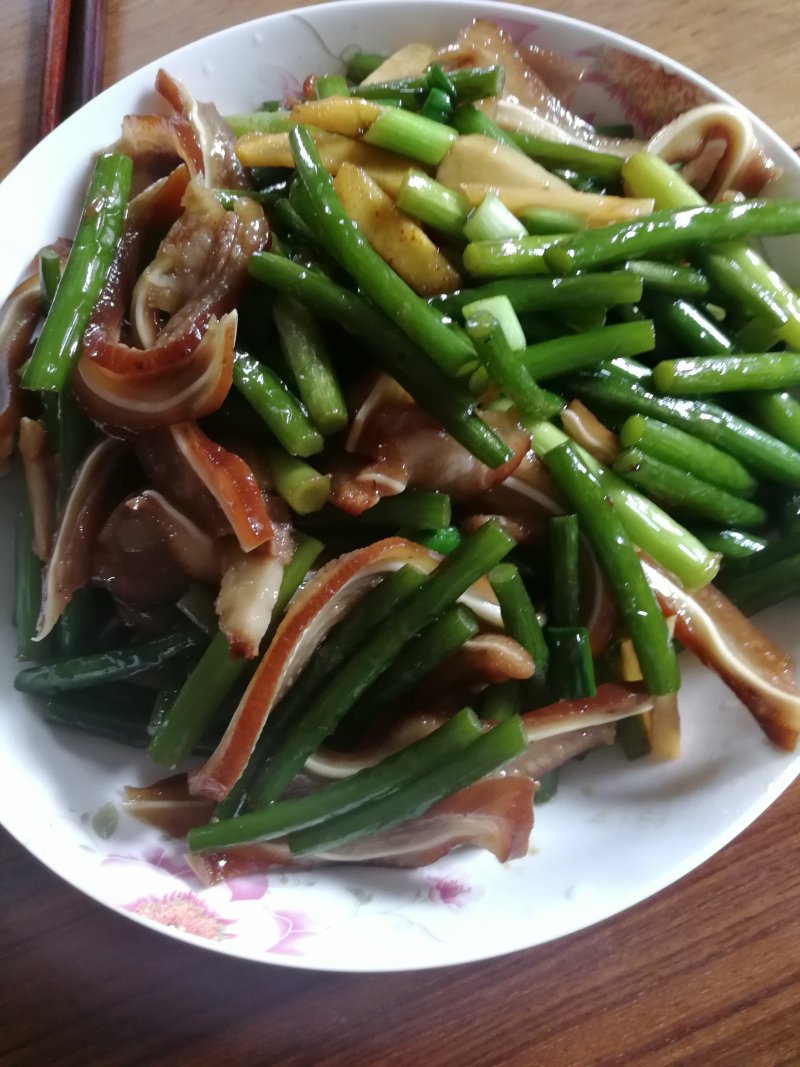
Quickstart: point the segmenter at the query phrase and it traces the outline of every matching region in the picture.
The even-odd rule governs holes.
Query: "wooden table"
[[[52,876],[3,833],[0,840],[0,1065],[58,1065],[343,1064],[542,1064],[551,1067],[634,1064],[769,1067],[800,1064],[800,880],[800,788],[794,787],[751,829],[690,877],[627,913],[555,944],[494,961],[454,969],[374,977],[322,975],[273,969],[207,954],[154,935],[97,906]],[[662,49],[706,75],[744,101],[793,144],[800,143],[797,48],[800,43],[800,4],[791,0],[630,0],[624,5],[605,0],[543,0],[542,6],[590,19]],[[110,0],[107,83],[187,40],[287,5],[278,0]],[[47,0],[5,0],[0,41],[0,177],[34,141]]]

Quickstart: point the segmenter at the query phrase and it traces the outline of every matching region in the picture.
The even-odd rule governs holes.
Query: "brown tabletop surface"
[[[175,943],[114,915],[60,881],[0,830],[0,1065],[362,1064],[436,1064],[649,1065],[768,1067],[800,1064],[800,789],[796,785],[736,841],[680,883],[612,920],[553,944],[485,963],[409,974],[361,976],[297,972],[233,960]],[[630,35],[690,65],[744,102],[794,145],[800,143],[798,48],[800,41],[799,0],[564,0],[540,4]],[[165,52],[206,33],[289,6],[280,0],[109,0],[106,84]],[[0,50],[0,177],[34,143],[47,0],[3,0]]]

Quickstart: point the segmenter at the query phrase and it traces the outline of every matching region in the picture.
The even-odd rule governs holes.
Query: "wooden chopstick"
[[[38,136],[40,140],[52,131],[59,122],[61,118],[66,58],[72,0],[50,0],[48,11],[48,23],[38,130]]]
[[[102,88],[106,31],[106,0],[82,0],[80,13],[81,17],[81,54],[82,58],[79,87],[79,107],[87,102],[99,93]]]
[[[49,7],[38,133],[39,140],[51,132],[70,111],[91,99],[102,89],[106,28],[106,0],[50,0]],[[74,92],[65,93],[65,86],[68,82],[74,84]],[[68,56],[70,69],[66,69]]]

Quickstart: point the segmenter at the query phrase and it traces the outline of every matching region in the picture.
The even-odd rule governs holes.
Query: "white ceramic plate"
[[[556,800],[539,810],[528,857],[501,867],[489,854],[461,851],[423,870],[395,871],[346,868],[253,877],[203,891],[187,871],[178,842],[164,840],[120,813],[122,785],[152,781],[158,776],[138,752],[42,725],[33,704],[12,690],[15,665],[8,594],[0,626],[0,820],[27,849],[62,877],[98,901],[163,933],[234,956],[306,968],[377,971],[427,967],[481,959],[540,944],[615,914],[673,882],[717,851],[761,813],[800,772],[800,760],[772,749],[743,708],[709,673],[690,660],[683,660],[684,755],[675,764],[628,763],[615,751],[598,752],[565,770]],[[341,58],[360,47],[385,52],[415,36],[443,42],[476,15],[499,21],[519,41],[532,41],[578,58],[592,69],[577,103],[582,112],[603,121],[642,118],[635,93],[643,88],[679,110],[708,97],[729,100],[721,91],[666,58],[606,31],[553,14],[503,4],[394,0],[350,0],[250,22],[185,47],[135,73],[101,95],[39,145],[0,186],[3,245],[0,255],[0,295],[10,290],[38,247],[74,229],[92,152],[117,139],[122,115],[154,106],[153,80],[160,65],[184,80],[199,99],[215,100],[222,112],[247,110],[316,72],[341,70]],[[786,173],[772,195],[800,195],[800,168],[788,147],[756,119],[762,143]],[[11,590],[13,546],[10,486],[1,488],[0,589]],[[770,615],[767,630],[792,654],[800,650],[793,605]],[[799,246],[785,239],[772,248],[775,263],[786,272]]]

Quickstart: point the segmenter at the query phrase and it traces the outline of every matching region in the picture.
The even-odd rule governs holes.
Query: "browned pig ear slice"
[[[692,593],[683,589],[671,575],[650,559],[643,558],[644,571],[665,616],[676,616],[675,639],[691,651],[708,667],[716,673],[747,707],[768,737],[779,747],[787,751],[794,751],[800,731],[800,691],[795,681],[795,668],[792,659],[781,651],[718,590],[711,585]]]
[[[142,436],[137,444],[137,454],[150,480],[164,495],[173,499],[208,532],[216,536],[234,534],[242,550],[247,553],[272,539],[273,529],[264,498],[253,471],[241,457],[210,439],[193,420],[187,420],[172,425],[158,432]]]
[[[91,579],[95,547],[98,535],[129,483],[128,470],[130,451],[122,442],[107,438],[92,449],[79,469],[67,499],[58,527],[52,553],[43,578],[43,598],[36,639],[41,640],[50,633],[75,592],[85,586]]]
[[[174,601],[181,595],[190,579],[207,584],[218,584],[220,572],[219,545],[159,493],[148,490],[124,501],[115,508],[98,536],[94,557],[93,581],[103,587],[117,600],[123,603],[143,607]]]
[[[422,816],[385,831],[326,852],[294,857],[283,840],[237,846],[216,852],[200,853],[187,856],[187,862],[204,885],[212,885],[237,876],[283,867],[351,863],[368,863],[374,866],[421,867],[432,863],[459,847],[477,847],[492,852],[501,863],[526,855],[533,822],[533,799],[537,785],[527,777],[508,776],[484,779],[433,806]]]

